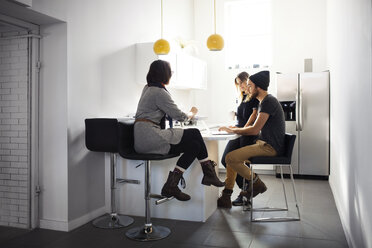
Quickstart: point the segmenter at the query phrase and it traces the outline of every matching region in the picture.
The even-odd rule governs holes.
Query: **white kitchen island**
[[[181,190],[190,195],[192,200],[182,202],[175,199],[156,206],[152,198],[151,211],[151,217],[160,218],[205,222],[217,208],[218,188],[211,186],[202,185],[201,182],[203,175],[200,163],[196,159],[189,169],[183,175],[186,182],[186,188]],[[144,161],[125,160],[118,155],[117,162],[118,172],[117,176],[122,178],[135,179],[140,180],[142,184],[125,184],[118,187],[117,205],[119,214],[135,216],[144,216],[145,211],[144,192],[144,182],[145,168],[143,164],[137,168],[136,167]],[[155,194],[160,194],[161,189],[167,178],[169,171],[173,170],[178,158],[174,158],[166,160],[151,162],[151,192]],[[218,164],[218,140],[229,140],[239,137],[236,135],[213,135],[201,132],[206,143],[210,159],[215,160]],[[110,208],[110,196],[109,173],[106,173],[106,206]],[[105,163],[109,163],[108,155]]]

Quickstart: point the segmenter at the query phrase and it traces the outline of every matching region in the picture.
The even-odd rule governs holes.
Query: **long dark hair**
[[[171,77],[172,76],[171,69],[169,62],[161,60],[156,60],[151,63],[149,71],[146,78],[148,84],[168,84]]]

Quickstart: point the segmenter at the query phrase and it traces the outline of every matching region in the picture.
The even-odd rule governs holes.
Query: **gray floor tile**
[[[0,243],[0,247],[38,247],[42,248],[45,247],[49,247],[56,241],[62,239],[69,236],[69,234],[65,232],[53,231],[51,230],[41,229],[38,228],[31,231],[21,235],[19,235],[12,239],[10,239],[2,243]],[[22,230],[24,229],[19,229]]]
[[[0,243],[14,238],[20,235],[23,235],[31,231],[31,230],[26,229],[22,229],[10,227],[4,226],[0,226]]]
[[[206,240],[205,239],[204,245],[210,246],[221,247],[248,247],[251,242],[252,238],[252,235],[248,233],[234,232],[228,232],[224,231],[214,230],[209,235]]]
[[[217,209],[216,213],[216,217],[212,220],[204,225],[203,228],[209,228],[213,230],[217,230],[231,232],[244,232],[253,233],[254,231],[252,224],[250,220],[249,212],[243,212],[240,207],[234,207],[230,210],[221,209]]]
[[[337,241],[330,240],[312,239],[301,239],[299,243],[301,248],[315,248],[313,247],[320,248],[347,248],[348,246]]]
[[[169,243],[197,245],[203,245],[204,242],[212,231],[205,228],[197,227],[194,228],[181,226],[177,226],[177,227],[171,230],[172,231],[171,235],[167,238],[158,242],[156,242],[156,245],[159,246],[163,245],[164,248],[168,243]]]
[[[301,239],[299,238],[287,237],[268,235],[263,235],[257,234],[259,235],[255,235],[249,248],[298,248],[300,245]]]
[[[132,227],[144,225],[144,217],[134,217],[135,223],[128,227],[119,229],[111,230],[95,228],[89,223],[67,233],[40,229],[28,230],[4,227],[0,227],[0,248],[15,248],[76,248],[108,248],[125,247],[158,248],[169,247],[173,248],[232,247],[246,248],[251,247],[283,247],[287,248],[296,247],[336,248],[347,247],[347,244],[341,223],[328,182],[322,181],[296,179],[297,195],[301,213],[301,221],[297,222],[261,223],[251,223],[249,211],[242,211],[242,207],[234,207],[230,209],[217,209],[205,223],[152,218],[153,224],[166,226],[173,232],[164,240],[149,242],[141,242],[129,240],[124,233]],[[260,175],[268,188],[266,192],[257,196],[254,201],[255,207],[262,206],[285,206],[283,199],[281,180],[269,175]],[[287,188],[289,206],[290,212],[280,213],[295,216],[295,207],[290,180],[286,179],[285,184]],[[279,212],[266,212],[264,213],[255,213],[255,216],[270,216]],[[238,196],[240,189],[235,187],[232,199]]]
[[[326,238],[330,240],[336,240],[342,243],[343,244],[347,245],[347,243],[343,228],[339,217],[337,214],[312,214],[304,213],[302,216],[304,224],[305,223],[307,223],[312,226],[324,233],[326,234]]]

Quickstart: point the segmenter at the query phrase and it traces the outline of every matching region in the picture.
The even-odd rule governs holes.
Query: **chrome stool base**
[[[105,215],[93,220],[92,224],[96,227],[98,228],[109,229],[114,229],[126,227],[130,225],[134,222],[133,218],[126,216],[117,214],[113,216],[114,215],[109,214],[105,214]]]
[[[139,241],[153,241],[162,239],[168,237],[171,232],[172,231],[168,228],[163,226],[154,225],[150,227],[143,226],[137,227],[131,229],[126,232],[126,236],[131,239]]]

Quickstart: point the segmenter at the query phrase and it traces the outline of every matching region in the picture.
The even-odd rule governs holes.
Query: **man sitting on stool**
[[[228,208],[232,208],[231,197],[237,173],[249,181],[251,186],[251,169],[245,165],[250,163],[249,159],[258,156],[274,156],[283,154],[285,133],[285,122],[284,113],[280,104],[276,98],[267,92],[270,80],[269,71],[261,71],[249,77],[248,88],[248,93],[259,100],[258,117],[252,126],[244,127],[240,128],[236,127],[220,127],[219,130],[242,135],[259,135],[255,144],[246,146],[235,150],[227,154],[225,159],[226,165],[226,173],[225,187],[217,202],[218,207]],[[254,193],[253,197],[260,193],[264,193],[267,189],[266,185],[261,181],[258,175],[254,175],[253,183]],[[250,187],[249,189],[241,194],[248,197],[251,193]]]

